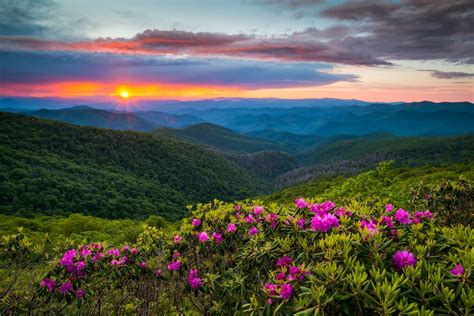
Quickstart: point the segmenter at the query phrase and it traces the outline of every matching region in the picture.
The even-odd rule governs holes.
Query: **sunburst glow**
[[[120,97],[124,99],[126,99],[130,97],[130,95],[128,91],[124,90],[123,90],[119,92]]]

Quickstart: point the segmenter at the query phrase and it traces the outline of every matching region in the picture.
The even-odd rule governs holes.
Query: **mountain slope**
[[[0,207],[0,212],[6,214],[29,215],[38,213],[53,214],[81,213],[109,218],[142,218],[152,214],[158,214],[170,219],[180,218],[186,212],[185,205],[192,202],[206,202],[215,198],[232,200],[250,196],[259,192],[263,185],[244,170],[212,151],[189,144],[144,133],[116,131],[89,127],[82,127],[20,115],[0,112]]]
[[[171,114],[162,112],[152,111],[137,111],[132,113],[142,118],[159,126],[163,126],[167,127],[178,128],[185,127],[194,124],[202,123],[205,121],[200,118],[192,115],[186,114],[178,115],[180,114]]]
[[[211,147],[225,151],[236,152],[252,153],[267,150],[279,150],[283,149],[280,145],[274,142],[260,138],[240,134],[218,125],[207,123],[202,123],[180,129],[160,128],[155,131],[154,134],[183,140],[188,142],[207,145]]]
[[[380,161],[392,159],[403,165],[438,164],[466,162],[474,158],[474,135],[470,135],[450,137],[399,137],[388,134],[379,133],[366,135],[362,137],[350,140],[343,140],[321,146],[315,149],[297,156],[297,160],[304,165],[313,165],[339,162],[348,160],[352,161],[365,160],[369,161],[376,160]]]
[[[92,126],[117,130],[151,131],[160,125],[148,121],[132,113],[118,112],[114,112],[96,109],[86,106],[78,106],[59,110],[51,110],[43,109],[26,113],[28,115],[42,118],[51,119],[73,124],[84,126]]]

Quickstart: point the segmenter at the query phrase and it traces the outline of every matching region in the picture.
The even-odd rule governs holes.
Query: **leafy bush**
[[[474,231],[468,226],[443,227],[437,224],[437,215],[430,212],[410,212],[387,205],[382,207],[351,203],[345,208],[336,207],[332,202],[317,203],[299,198],[292,207],[283,208],[273,203],[263,206],[261,201],[248,201],[240,206],[217,201],[192,207],[193,217],[184,221],[177,234],[168,235],[155,227],[147,225],[135,245],[112,246],[107,244],[70,245],[68,250],[53,262],[51,269],[39,279],[31,297],[24,293],[16,293],[23,301],[12,306],[3,299],[3,311],[15,312],[90,313],[194,313],[231,314],[237,311],[256,314],[392,314],[472,314],[474,309],[474,293],[471,289],[474,263]]]
[[[422,183],[414,187],[412,195],[412,202],[421,207],[428,208],[436,212],[440,220],[446,225],[455,224],[473,225],[474,217],[474,189],[471,182],[461,178],[457,181],[451,181],[447,180],[435,185]]]

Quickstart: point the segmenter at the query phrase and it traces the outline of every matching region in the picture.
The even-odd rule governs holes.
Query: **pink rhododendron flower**
[[[139,251],[135,248],[131,248],[130,252],[133,254],[137,254],[138,252]]]
[[[241,210],[241,205],[234,205],[234,210],[238,212],[239,211]]]
[[[270,298],[267,300],[267,302],[270,306],[271,305],[275,302]]]
[[[221,234],[219,233],[213,232],[212,235],[213,238],[216,243],[219,244],[223,242],[223,238]]]
[[[189,284],[191,288],[196,289],[202,286],[203,285],[203,281],[202,280],[199,276],[199,273],[197,269],[192,269],[189,271],[188,278],[188,284]]]
[[[230,233],[234,233],[236,231],[237,227],[234,223],[229,223],[227,226],[227,232]]]
[[[168,270],[172,271],[176,271],[180,269],[180,261],[176,260],[176,261],[171,262],[167,267]]]
[[[273,222],[278,220],[278,215],[273,213],[269,213],[266,218],[266,221],[269,222]]]
[[[119,259],[121,260],[114,259],[111,261],[111,265],[119,266],[123,266],[126,265],[127,257],[125,256],[123,256]]]
[[[394,208],[395,207],[391,204],[387,204],[386,206],[385,204],[385,209],[387,213],[392,211]]]
[[[416,264],[417,260],[413,254],[406,250],[400,250],[402,251],[398,251],[393,255],[392,260],[394,265],[397,270],[397,271],[401,271],[405,266],[412,266]]]
[[[327,213],[335,207],[335,203],[331,201],[327,201],[320,204],[312,204],[310,207],[310,211],[320,216],[326,215]]]
[[[268,295],[275,295],[277,287],[277,285],[273,284],[267,282],[265,285],[264,290]]]
[[[199,227],[201,224],[201,220],[196,218],[195,217],[192,221],[192,226],[197,227]]]
[[[308,203],[302,198],[297,198],[294,202],[296,207],[299,209],[302,209],[307,207],[308,205]]]
[[[83,297],[84,295],[84,290],[81,288],[79,288],[76,292],[75,294],[76,298],[80,298],[79,299]]]
[[[276,264],[279,267],[288,267],[292,262],[293,261],[291,257],[285,256],[284,256],[278,260]]]
[[[143,261],[139,263],[139,266],[143,269],[147,268],[147,263]]]
[[[304,229],[306,224],[306,222],[305,218],[301,218],[297,220],[297,225],[299,229]]]
[[[390,217],[386,216],[383,216],[381,220],[380,224],[387,226],[389,228],[393,228],[394,226],[394,225]]]
[[[155,273],[156,276],[160,276],[162,273],[163,272],[162,269],[160,269],[158,268]]]
[[[127,245],[126,245],[122,247],[122,252],[125,252],[129,250],[129,246]]]
[[[178,251],[177,251],[173,253],[173,258],[175,259],[181,257],[181,253]]]
[[[353,213],[351,211],[347,211],[342,207],[340,208],[336,211],[336,215],[339,217],[345,216],[350,217]]]
[[[100,260],[103,256],[104,255],[100,252],[98,252],[92,257],[92,261],[95,262]]]
[[[414,216],[418,221],[431,219],[433,215],[432,214],[431,212],[427,210],[428,211],[422,212],[415,212]]]
[[[203,243],[209,240],[209,237],[207,233],[205,232],[198,232],[197,235],[199,242]]]
[[[290,284],[282,284],[280,288],[280,298],[285,299],[290,299],[292,295],[292,285]]]
[[[81,257],[86,257],[92,255],[92,251],[90,249],[86,248],[82,248],[81,251]]]
[[[264,208],[261,206],[255,206],[253,209],[253,213],[258,216],[261,215]]]
[[[360,224],[360,229],[363,230],[367,230],[369,234],[369,236],[371,236],[379,234],[380,232],[378,228],[377,223],[375,220],[371,220],[367,222],[366,220],[362,220]]]
[[[459,276],[464,274],[465,273],[465,269],[464,268],[461,264],[457,264],[454,268],[450,270],[450,273],[455,276]]]
[[[174,236],[173,240],[174,244],[176,244],[180,243],[180,242],[182,239],[182,237],[178,235]]]
[[[259,233],[259,229],[258,231],[257,227],[253,226],[249,229],[249,233],[252,237],[253,236]]]
[[[311,222],[312,230],[315,231],[326,232],[330,230],[331,228],[340,226],[339,225],[339,221],[336,216],[335,216],[331,214],[326,214],[322,216],[316,214],[313,218]]]
[[[252,224],[250,223],[254,222],[254,220],[252,214],[248,214],[245,219],[245,220],[248,224]]]
[[[60,293],[64,295],[72,291],[73,288],[71,283],[69,282],[71,281],[66,281],[65,283],[61,285],[59,289]]]
[[[40,286],[42,287],[46,287],[47,288],[49,292],[51,292],[56,288],[57,284],[57,282],[52,280],[49,278],[45,278],[40,282]]]
[[[119,249],[115,248],[116,249],[108,250],[107,253],[109,255],[113,255],[111,256],[117,257],[121,254],[120,253]]]
[[[396,211],[394,218],[396,220],[401,224],[408,224],[412,223],[410,214],[406,211],[402,209],[400,209]]]
[[[284,280],[286,278],[286,274],[283,272],[281,272],[279,273],[275,276],[276,281],[277,280]]]
[[[84,261],[79,261],[77,262],[76,271],[80,271],[84,269],[85,268],[85,264]]]
[[[61,265],[69,268],[74,266],[74,258],[75,258],[77,254],[75,249],[71,249],[67,251],[66,251],[60,261],[60,263]]]

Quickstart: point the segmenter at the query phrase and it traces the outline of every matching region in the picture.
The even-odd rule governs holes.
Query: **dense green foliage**
[[[385,160],[395,160],[398,165],[409,166],[417,166],[425,164],[438,165],[454,163],[468,162],[472,160],[474,156],[474,135],[459,136],[453,137],[398,137],[388,134],[376,134],[354,139],[337,141],[327,144],[310,151],[297,156],[298,161],[304,165],[333,164],[345,161],[349,161],[353,164],[357,164],[359,161],[364,162],[367,166],[372,165]]]
[[[271,141],[255,137],[252,137],[240,134],[221,126],[207,123],[202,123],[180,129],[160,128],[153,132],[157,135],[166,136],[198,144],[203,144],[218,149],[231,152],[235,152],[252,153],[267,150],[280,150],[283,148],[278,144]]]
[[[474,231],[469,226],[444,227],[437,222],[437,217],[421,219],[418,223],[412,222],[416,217],[411,215],[409,224],[397,219],[398,211],[387,212],[379,200],[367,197],[363,202],[354,200],[341,210],[330,203],[308,204],[321,199],[303,201],[305,206],[282,208],[273,202],[261,208],[259,200],[236,206],[218,201],[193,207],[193,217],[201,222],[191,225],[191,219],[185,221],[176,235],[166,234],[154,227],[146,227],[133,245],[87,244],[69,242],[62,252],[41,240],[33,243],[22,234],[4,237],[0,244],[0,273],[6,276],[0,283],[1,295],[0,312],[9,313],[127,314],[132,313],[232,314],[236,313],[263,314],[350,314],[363,315],[420,314],[424,315],[445,314],[471,315],[474,308],[473,278],[474,260]],[[329,215],[338,223],[327,230],[318,228],[318,217],[313,212]],[[402,250],[412,256],[409,260],[396,261]],[[376,228],[363,228],[363,221],[372,219]],[[393,227],[381,220],[385,215]],[[229,224],[235,225],[235,230],[229,231]],[[199,237],[205,231],[209,239]],[[463,270],[453,270],[460,263]],[[15,275],[30,276],[16,279]],[[5,269],[12,273],[5,275]]]
[[[372,197],[383,198],[386,202],[391,201],[403,207],[407,207],[412,205],[412,188],[416,185],[427,186],[435,186],[445,181],[456,181],[460,178],[465,179],[470,181],[474,181],[474,163],[449,165],[450,166],[440,167],[427,166],[412,168],[393,168],[393,163],[386,162],[380,164],[377,169],[347,178],[340,177],[317,179],[278,191],[266,196],[262,197],[263,200],[287,204],[292,203],[295,196],[320,196],[326,199],[331,199],[339,203],[347,202],[347,199],[358,199]]]
[[[224,200],[232,200],[253,195],[263,189],[256,179],[239,167],[212,151],[185,143],[137,132],[124,132],[85,127],[81,127],[14,114],[0,113],[0,198],[0,213],[27,216],[34,214],[65,215],[73,212],[108,218],[143,218],[156,213],[168,219],[176,219],[185,214],[184,206],[191,202],[206,201],[218,197]]]
[[[298,164],[294,158],[287,153],[278,151],[262,151],[257,153],[245,154],[237,154],[229,152],[219,152],[226,158],[238,165],[248,170],[252,174],[258,177],[266,179],[275,179],[279,176],[298,167]]]

